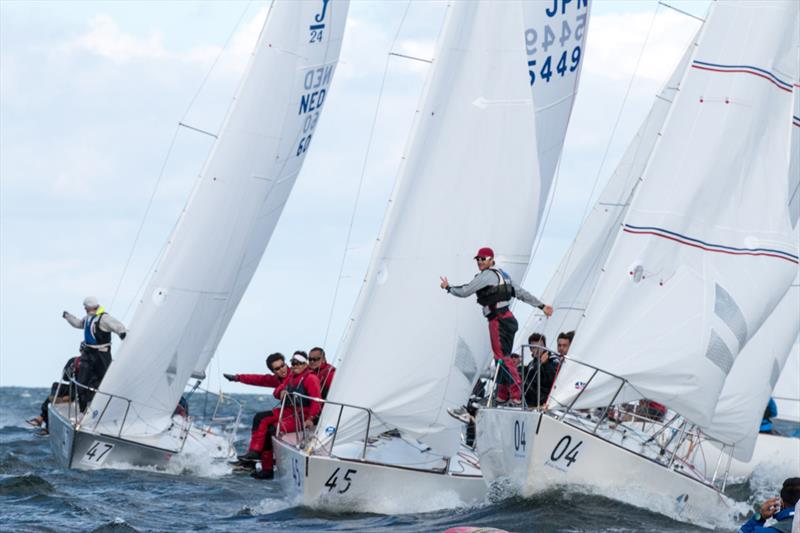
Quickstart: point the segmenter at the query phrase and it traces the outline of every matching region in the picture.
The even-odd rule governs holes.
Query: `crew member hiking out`
[[[273,374],[222,374],[229,381],[275,389],[272,395],[279,400],[280,385],[289,378],[289,373],[285,358],[281,353],[276,352],[269,355],[266,360],[266,365]],[[250,444],[246,453],[238,456],[238,465],[244,466],[253,465],[259,460],[266,443],[268,427],[279,419],[280,405],[270,410],[257,412],[253,418]]]
[[[491,347],[495,359],[502,368],[498,376],[498,391],[497,400],[501,403],[508,401],[510,395],[512,404],[517,405],[521,404],[521,380],[516,365],[510,357],[513,348],[514,336],[518,329],[518,323],[509,308],[512,299],[517,298],[528,304],[539,308],[549,317],[552,313],[552,307],[543,303],[513,281],[507,273],[495,266],[494,253],[491,248],[485,247],[479,250],[475,257],[479,272],[467,285],[451,286],[447,278],[442,276],[440,286],[454,296],[464,298],[476,293],[478,304],[482,306],[483,312],[488,321]]]
[[[83,304],[86,315],[80,319],[66,311],[61,315],[69,324],[78,329],[84,329],[84,344],[77,374],[76,379],[81,386],[78,391],[79,409],[83,412],[95,393],[85,387],[96,389],[100,384],[112,360],[111,351],[111,332],[116,333],[123,341],[128,333],[123,324],[107,313],[104,308],[99,305],[95,297],[90,296],[84,299]]]
[[[295,352],[291,359],[291,375],[279,385],[275,392],[278,397],[283,401],[283,417],[272,421],[268,424],[264,446],[261,456],[261,463],[262,469],[253,473],[253,477],[260,479],[272,479],[274,475],[273,470],[274,465],[272,443],[271,437],[275,434],[279,424],[281,432],[290,432],[312,427],[322,408],[322,403],[308,399],[313,398],[321,399],[321,389],[319,379],[308,367],[308,358],[301,352]],[[294,397],[287,397],[295,393],[307,398]]]

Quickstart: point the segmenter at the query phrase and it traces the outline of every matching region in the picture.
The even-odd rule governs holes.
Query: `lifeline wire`
[[[390,46],[390,52],[387,56],[384,69],[375,110],[369,134],[365,156],[363,161],[359,180],[356,195],[352,209],[338,275],[324,338],[324,345],[327,346],[331,326],[340,287],[348,249],[350,242],[356,214],[364,183],[367,164],[374,136],[375,129],[382,99],[386,80],[393,49],[398,39],[411,4],[411,0],[409,0],[402,15],[396,32]]]
[[[200,94],[223,53],[227,48],[231,41],[236,31],[250,6],[251,2],[248,2],[242,12],[234,27],[210,67],[197,90],[191,99],[184,113],[176,126],[167,151],[159,172],[157,179],[150,196],[140,224],[138,228],[130,251],[118,283],[111,301],[109,308],[113,308],[115,302],[135,251],[143,229],[158,190],[177,138],[179,132],[183,122],[191,110],[196,100]]]

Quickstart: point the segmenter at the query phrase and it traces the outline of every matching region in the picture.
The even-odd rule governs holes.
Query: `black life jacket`
[[[485,306],[494,309],[497,303],[510,301],[515,296],[515,292],[509,276],[500,269],[490,268],[498,277],[498,284],[489,286],[479,290],[476,293],[478,305]]]
[[[87,317],[87,322],[85,326],[85,342],[90,347],[108,345],[111,343],[111,332],[103,331],[100,327],[100,323],[102,316],[106,313],[102,312],[101,313],[93,316],[91,318]]]
[[[286,389],[289,394],[296,393],[308,396],[308,392],[303,383],[305,379],[309,373],[308,369],[301,377],[301,379],[295,384],[293,384],[291,379],[287,384]],[[300,403],[302,407],[306,408],[311,406],[311,401],[306,398],[300,398]]]

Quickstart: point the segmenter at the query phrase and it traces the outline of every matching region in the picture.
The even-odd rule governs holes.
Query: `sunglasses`
[[[291,363],[291,367],[304,365],[307,364],[299,361],[292,361]]]
[[[489,260],[490,259],[492,258],[488,257],[483,257],[477,256],[479,257],[475,257],[475,260],[480,262]]]
[[[308,361],[315,362],[322,360],[322,357],[310,357]]]
[[[272,371],[275,372],[279,371],[285,368],[287,368],[287,365],[282,363],[280,366],[276,366],[272,368]]]

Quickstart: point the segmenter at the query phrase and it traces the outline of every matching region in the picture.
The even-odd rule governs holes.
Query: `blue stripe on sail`
[[[727,65],[711,63],[698,60],[694,60],[693,63],[699,65],[721,69],[738,70],[742,69],[754,71],[764,74],[787,89],[791,91],[792,87],[792,84],[784,81],[779,78],[774,74],[764,69],[749,65]]]
[[[761,248],[739,248],[718,244],[710,243],[661,228],[653,227],[636,226],[629,224],[625,224],[624,227],[631,230],[643,232],[658,232],[684,240],[702,245],[706,249],[710,251],[725,251],[728,253],[751,254],[777,254],[779,257],[788,259],[794,262],[798,262],[798,256],[781,250]]]

